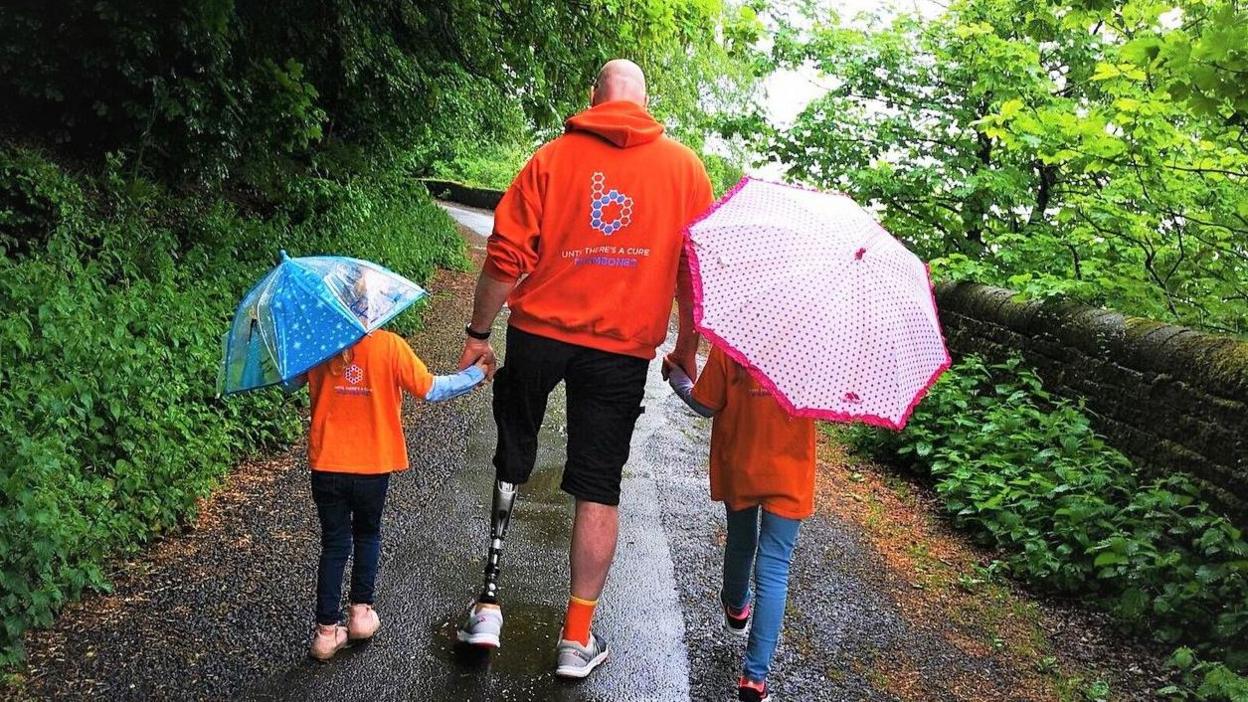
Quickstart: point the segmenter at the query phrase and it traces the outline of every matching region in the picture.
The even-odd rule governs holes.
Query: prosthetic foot
[[[516,484],[496,480],[493,495],[490,543],[484,573],[484,581],[482,593],[470,605],[464,622],[457,633],[459,641],[472,645],[493,648],[500,647],[500,636],[503,619],[498,599],[498,581],[502,548],[510,520],[518,488]]]

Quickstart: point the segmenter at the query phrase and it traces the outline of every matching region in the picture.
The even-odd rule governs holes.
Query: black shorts
[[[567,457],[561,488],[578,499],[608,505],[618,505],[622,469],[629,456],[632,433],[641,408],[649,362],[643,359],[570,344],[508,327],[504,365],[495,375],[493,392],[493,411],[499,437],[494,460],[498,480],[520,484],[528,480],[535,466],[539,430],[545,414],[548,397],[561,380],[566,383],[567,407]]]

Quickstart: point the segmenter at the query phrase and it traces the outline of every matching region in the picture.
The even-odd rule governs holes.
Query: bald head
[[[632,61],[625,59],[616,59],[608,62],[600,69],[592,91],[591,102],[594,106],[604,102],[620,100],[633,102],[645,106],[647,102],[646,81],[642,69]]]

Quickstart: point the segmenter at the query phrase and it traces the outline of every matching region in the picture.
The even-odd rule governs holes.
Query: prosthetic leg
[[[509,524],[518,488],[517,484],[497,480],[494,487],[491,520],[491,537],[484,572],[483,589],[478,599],[478,603],[498,605],[498,579],[500,572],[500,561],[503,544]]]
[[[510,520],[518,488],[516,484],[503,481],[495,481],[491,517],[491,530],[490,541],[484,573],[484,584],[480,595],[470,604],[464,621],[456,632],[459,642],[485,649],[495,649],[499,647],[503,617],[498,598],[498,581],[502,548]]]

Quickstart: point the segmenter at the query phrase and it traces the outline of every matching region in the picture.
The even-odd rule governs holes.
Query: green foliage
[[[738,161],[716,154],[702,154],[702,159],[712,183],[714,193],[717,197],[721,196],[741,179],[744,173],[743,169]]]
[[[1223,663],[1212,663],[1200,660],[1190,648],[1180,647],[1172,656],[1169,662],[1171,668],[1177,670],[1179,682],[1162,688],[1158,693],[1170,699],[1230,700],[1234,702],[1248,699],[1248,677],[1239,675]]]
[[[0,259],[0,298],[6,302],[0,329],[0,428],[5,447],[0,464],[0,663],[20,658],[20,635],[29,626],[47,626],[58,608],[87,588],[107,588],[102,566],[109,557],[177,527],[242,454],[291,442],[299,433],[298,404],[273,391],[223,400],[214,397],[221,336],[242,293],[270,266],[279,247],[296,255],[328,252],[374,259],[420,281],[436,267],[463,264],[461,245],[448,219],[399,167],[329,176],[291,178],[272,217],[248,216],[221,199],[175,196],[156,184],[108,172],[97,180],[71,177],[34,151],[0,149],[0,167],[7,189],[0,191],[0,233],[36,231],[47,239],[35,247],[28,238]]]
[[[0,152],[0,255],[18,256],[45,249],[51,233],[64,223],[71,225],[81,219],[83,206],[82,198],[73,181],[54,166],[28,153]]]
[[[1241,532],[1202,501],[1191,479],[1180,473],[1153,479],[1139,478],[1127,458],[1098,438],[1081,408],[1047,393],[1035,373],[1022,367],[1018,359],[990,366],[974,356],[959,361],[934,387],[901,433],[889,433],[858,426],[850,434],[856,447],[909,464],[934,480],[937,491],[955,522],[1004,552],[1004,562],[1011,573],[1050,592],[1093,597],[1126,626],[1149,634],[1164,643],[1188,645],[1221,666],[1206,669],[1232,682],[1248,668],[1248,541]]]
[[[455,149],[455,154],[450,159],[435,161],[430,169],[432,176],[479,187],[503,190],[507,188],[536,148],[529,144],[513,142],[505,143],[490,142],[483,144],[465,144]]]
[[[518,115],[528,129],[550,130],[585,103],[597,68],[616,55],[633,58],[649,71],[655,109],[696,137],[706,108],[740,102],[749,92],[754,77],[746,60],[762,26],[752,12],[724,5],[723,0],[553,3],[524,0],[503,3],[481,0],[371,2],[286,0],[244,4],[225,0],[155,3],[132,0],[68,0],[56,3],[17,3],[0,6],[0,104],[20,132],[47,135],[70,153],[94,159],[106,151],[121,151],[129,164],[167,178],[212,185],[233,179],[248,181],[313,157],[321,141],[331,139],[367,147],[384,144],[403,154],[420,153],[422,163],[449,156],[449,145],[502,137]]]
[[[1248,15],[1235,0],[1128,0],[1116,3],[1006,0],[960,0],[931,22],[909,15],[847,23],[834,16],[817,16],[809,29],[783,28],[773,47],[779,65],[815,64],[833,88],[804,111],[791,128],[776,129],[751,116],[730,123],[729,131],[749,135],[770,158],[788,165],[790,176],[851,193],[861,201],[881,205],[885,225],[946,275],[1017,287],[1032,296],[1062,295],[1142,315],[1237,334],[1248,333],[1248,200]]]

